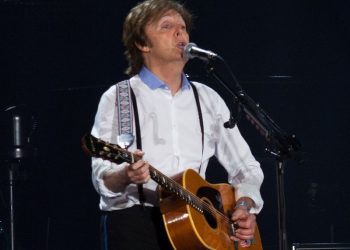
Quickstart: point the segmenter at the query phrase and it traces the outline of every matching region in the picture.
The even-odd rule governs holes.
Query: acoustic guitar
[[[174,249],[185,250],[203,249],[230,250],[258,250],[262,249],[261,239],[259,233],[258,227],[256,227],[254,238],[251,242],[250,246],[246,248],[242,248],[237,242],[233,242],[229,237],[234,234],[236,228],[234,222],[230,219],[235,202],[234,188],[228,184],[211,184],[206,181],[194,170],[188,169],[172,178],[168,177],[151,165],[149,169],[151,178],[159,184],[158,189],[160,200],[160,208],[167,233],[170,241]],[[140,157],[114,144],[109,143],[90,135],[85,135],[82,139],[82,148],[88,155],[105,159],[119,164],[123,162],[133,163],[140,159]]]

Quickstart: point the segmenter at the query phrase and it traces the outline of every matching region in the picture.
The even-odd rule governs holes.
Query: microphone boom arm
[[[234,75],[232,74],[234,88],[223,79],[215,70],[215,68],[211,62],[212,61],[208,61],[208,67],[207,71],[232,95],[241,107],[240,109],[244,112],[247,119],[260,133],[274,148],[271,150],[265,149],[270,153],[275,156],[279,159],[294,159],[301,163],[302,159],[301,145],[294,135],[290,136],[285,133],[267,114],[255,101],[244,92]],[[220,57],[219,57],[220,61],[224,60]]]

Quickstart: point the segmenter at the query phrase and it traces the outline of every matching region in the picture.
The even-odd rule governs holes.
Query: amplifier
[[[350,250],[350,243],[293,243],[292,246],[292,250]]]

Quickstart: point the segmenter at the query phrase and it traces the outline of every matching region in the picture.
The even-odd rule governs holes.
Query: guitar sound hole
[[[210,209],[203,209],[203,213],[206,220],[210,226],[210,227],[215,228],[217,227],[217,221],[215,217],[215,211],[217,210],[221,212],[223,212],[222,202],[220,193],[217,190],[210,187],[200,187],[197,192],[197,196],[201,198],[205,203],[207,203],[209,208],[212,208]]]
[[[217,226],[217,222],[215,217],[208,210],[204,209],[203,212],[205,218],[207,222],[210,226],[210,227],[215,229]],[[204,198],[202,200],[206,203],[211,207],[212,207],[212,205],[210,201],[208,199]]]

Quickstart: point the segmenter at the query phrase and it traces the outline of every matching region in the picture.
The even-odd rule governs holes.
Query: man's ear
[[[150,47],[146,45],[140,45],[140,44],[135,42],[135,45],[141,52],[146,53],[150,51]]]

